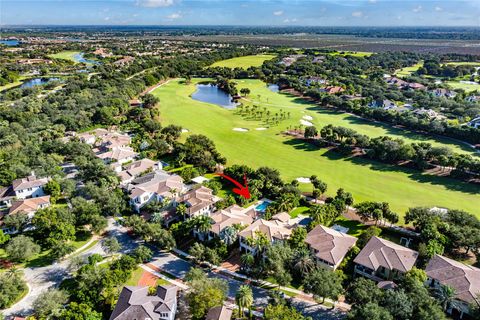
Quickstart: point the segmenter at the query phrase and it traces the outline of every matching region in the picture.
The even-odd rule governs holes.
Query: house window
[[[32,188],[28,188],[28,191],[32,191]]]

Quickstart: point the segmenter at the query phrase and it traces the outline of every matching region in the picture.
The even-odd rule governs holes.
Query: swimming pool
[[[266,211],[266,207],[267,208],[269,204],[270,206],[270,201],[263,200],[262,202],[258,204],[255,208],[256,211],[261,212],[262,212],[262,213]]]

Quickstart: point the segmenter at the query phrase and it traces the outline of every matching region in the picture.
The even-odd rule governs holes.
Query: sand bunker
[[[240,132],[248,132],[249,130],[245,128],[233,128],[232,130]]]
[[[187,129],[182,129],[181,131],[182,133],[186,133],[190,131]]]
[[[310,183],[310,179],[305,177],[299,177],[295,179],[300,183]]]
[[[255,128],[255,130],[260,131],[267,130],[267,128],[262,127],[260,128]]]
[[[306,115],[302,117],[302,118],[306,120],[311,120],[309,121],[313,120],[313,117]]]
[[[301,121],[300,119],[300,123],[305,126],[312,126],[314,125],[310,122],[302,119]]]

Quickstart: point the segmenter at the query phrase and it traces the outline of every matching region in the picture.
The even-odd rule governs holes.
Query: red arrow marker
[[[230,181],[235,184],[238,188],[233,188],[233,192],[238,194],[246,199],[249,199],[251,196],[249,191],[247,182],[246,175],[244,175],[244,182],[245,186],[244,186],[234,179],[224,174],[220,173],[216,173],[216,175],[220,176]]]

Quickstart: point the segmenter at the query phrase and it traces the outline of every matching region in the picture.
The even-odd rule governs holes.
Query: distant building
[[[155,295],[148,295],[149,287],[131,286],[124,287],[121,292],[117,303],[110,317],[110,320],[174,320],[177,308],[177,287],[172,285],[168,286],[158,286]]]
[[[126,56],[112,63],[116,66],[123,66],[121,67],[131,64],[135,59],[135,58],[130,56]]]
[[[350,249],[355,245],[357,238],[321,225],[318,225],[308,233],[305,242],[314,256],[317,262],[323,266],[334,270],[339,266]]]
[[[414,114],[427,117],[433,119],[440,119],[445,117],[440,115],[437,112],[431,109],[419,108],[421,109],[415,109],[413,112]]]
[[[479,306],[480,306],[480,302],[479,298],[480,292],[480,269],[473,267],[439,255],[435,255],[429,262],[425,270],[428,277],[427,283],[430,287],[438,289],[441,285],[449,286],[455,290],[455,298],[458,302],[449,306],[448,307],[447,312],[458,318],[463,319],[464,315],[468,315],[470,310],[469,305],[473,304]]]
[[[397,107],[396,103],[392,101],[387,99],[381,100],[382,99],[377,99],[368,104],[369,107],[372,108],[381,108],[387,110]]]
[[[373,236],[366,245],[354,259],[355,267],[355,273],[371,279],[378,282],[384,280],[395,280],[401,278],[403,274],[410,270],[415,264],[418,257],[418,252],[394,243],[390,241]]]
[[[480,117],[478,117],[468,122],[467,125],[473,128],[478,129],[480,128]]]
[[[140,160],[135,161],[124,166],[122,171],[122,167],[120,165],[120,171],[118,171],[118,166],[116,170],[121,180],[121,185],[125,185],[129,183],[134,179],[141,175],[150,171],[154,171],[162,169],[162,165],[161,162],[145,158]]]
[[[437,97],[450,98],[454,98],[456,95],[456,93],[457,92],[442,88],[438,88],[431,91],[430,90],[431,94],[432,94]]]
[[[142,106],[142,102],[138,99],[133,99],[129,100],[129,105],[132,107],[140,107]]]
[[[128,147],[112,147],[114,148],[99,151],[96,156],[101,159],[107,164],[112,163],[116,163],[121,164],[135,160],[138,155],[132,148]]]
[[[319,90],[328,94],[335,94],[340,93],[346,90],[339,86],[328,86]]]
[[[480,95],[470,95],[464,99],[468,102],[476,103],[474,102],[480,102]]]

